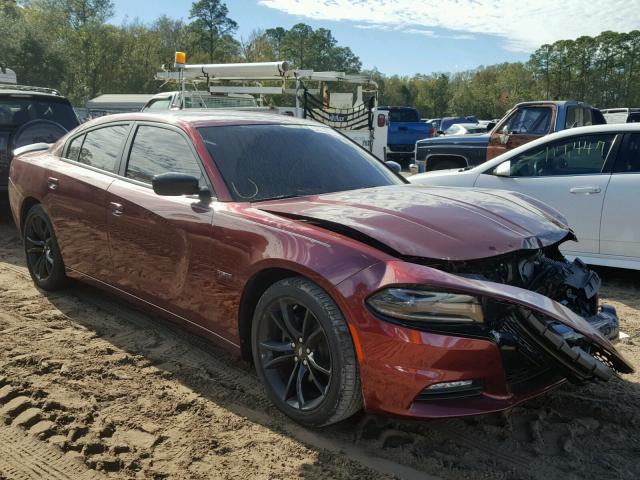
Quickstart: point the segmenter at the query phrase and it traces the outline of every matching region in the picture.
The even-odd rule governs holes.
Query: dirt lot
[[[604,384],[580,388],[568,385],[551,394],[505,414],[470,419],[427,422],[405,421],[361,415],[342,425],[314,432],[296,426],[271,407],[250,367],[204,341],[160,319],[140,312],[89,287],[79,286],[61,293],[45,294],[33,288],[24,264],[20,240],[4,206],[0,208],[0,480],[42,478],[68,479],[85,478],[248,478],[283,479],[371,478],[524,479],[640,478],[640,375],[636,374]],[[605,300],[617,306],[624,330],[631,337],[619,348],[640,368],[640,274],[602,269]]]

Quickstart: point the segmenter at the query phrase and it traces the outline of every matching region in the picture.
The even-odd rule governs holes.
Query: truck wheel
[[[361,388],[358,363],[350,333],[345,320],[338,307],[325,291],[313,282],[301,277],[283,279],[269,287],[259,301],[254,314],[252,329],[252,348],[255,367],[269,397],[280,410],[297,422],[309,427],[319,427],[342,421],[362,408]]]

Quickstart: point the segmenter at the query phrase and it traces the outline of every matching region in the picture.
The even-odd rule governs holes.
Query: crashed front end
[[[598,293],[600,282],[599,276],[579,260],[568,262],[555,244],[544,248],[520,250],[499,256],[469,261],[447,261],[411,257],[376,265],[340,284],[342,292],[365,306],[363,315],[356,320],[358,349],[363,358],[361,365],[365,402],[368,409],[400,415],[433,418],[482,414],[505,410],[556,387],[567,380],[577,383],[608,380],[617,373],[630,373],[634,369],[612,346],[619,336],[619,322],[614,307],[599,304]],[[373,294],[362,294],[364,284],[371,286],[372,279],[378,286]]]
[[[261,204],[262,209],[300,224],[349,239],[354,254],[366,256],[374,252],[379,261],[337,284],[339,300],[352,334],[359,360],[364,400],[368,410],[428,418],[482,414],[504,410],[569,380],[578,383],[607,380],[616,374],[633,372],[633,368],[612,345],[619,335],[618,318],[613,307],[598,304],[599,277],[579,260],[568,262],[558,249],[564,242],[577,240],[564,217],[545,203],[519,193],[496,190],[414,186],[365,189]]]

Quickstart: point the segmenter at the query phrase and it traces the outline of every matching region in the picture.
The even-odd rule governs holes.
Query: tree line
[[[187,21],[163,16],[148,24],[133,19],[117,26],[107,22],[114,16],[112,0],[0,0],[0,37],[4,40],[0,53],[0,64],[15,70],[20,83],[57,88],[77,106],[102,93],[155,93],[161,85],[152,77],[161,65],[171,66],[175,50],[187,51],[189,63],[214,63],[288,60],[296,68],[343,71],[353,73],[362,71],[361,59],[347,46],[340,46],[330,30],[300,23],[288,29],[280,27],[254,31],[246,38],[236,36],[238,25],[230,16],[223,0],[201,0],[193,2]],[[627,33],[606,32],[594,37],[583,36],[575,40],[564,40],[542,46],[533,53],[527,62],[503,63],[455,73],[418,74],[411,76],[387,75],[375,69],[369,72],[380,86],[380,104],[416,106],[424,117],[473,114],[483,118],[498,118],[517,102],[538,99],[574,99],[586,101],[598,107],[640,106],[640,30]]]

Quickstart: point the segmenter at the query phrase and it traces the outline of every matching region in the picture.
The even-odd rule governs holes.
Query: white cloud
[[[395,30],[431,36],[437,36],[429,29],[435,27],[455,31],[446,38],[468,39],[473,34],[487,34],[499,36],[506,40],[505,48],[516,51],[531,51],[545,43],[551,43],[557,40],[577,38],[582,35],[596,35],[605,30],[629,31],[640,27],[640,0],[439,0],[433,3],[422,0],[258,0],[259,4],[291,14],[317,20],[351,21],[359,23],[358,28],[368,27],[389,30]]]

